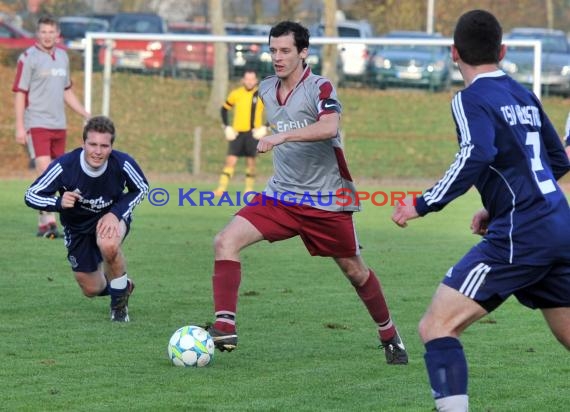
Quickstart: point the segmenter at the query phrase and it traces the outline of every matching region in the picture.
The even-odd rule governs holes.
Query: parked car
[[[370,56],[370,46],[363,43],[342,43],[338,45],[340,65],[343,78],[349,79],[364,80],[366,79],[368,63]],[[343,20],[336,23],[337,27],[338,37],[353,38],[370,38],[374,37],[374,32],[371,25],[366,20]],[[325,36],[325,28],[324,24],[320,24],[311,30],[316,37],[320,37]]]
[[[263,78],[264,77],[275,74],[270,49],[268,44],[261,45],[259,53],[256,60],[250,60],[248,63],[248,67],[254,68],[257,72],[259,77]],[[310,45],[309,54],[305,61],[311,68],[311,71],[316,74],[321,74],[322,66],[322,46],[318,45]]]
[[[85,36],[87,32],[103,32],[109,30],[109,24],[106,20],[81,16],[67,16],[59,18],[60,33],[63,43],[71,50],[76,50],[83,52],[85,48]]]
[[[512,40],[540,40],[542,45],[542,66],[541,77],[542,89],[547,93],[556,93],[570,95],[570,49],[566,35],[563,31],[543,28],[515,28],[504,38]],[[506,55],[501,64],[501,68],[516,80],[529,87],[534,83],[534,49],[530,47],[514,46],[508,46]]]
[[[214,46],[212,42],[183,41],[172,42],[172,62],[173,70],[175,75],[182,73],[208,78],[212,77],[215,59]],[[168,24],[168,31],[175,34],[211,34],[211,30],[209,26],[190,23],[186,22],[177,22]]]
[[[93,18],[94,18],[107,21],[107,22],[110,27],[112,21],[115,16],[115,14],[113,13],[94,13],[86,15],[86,17]]]
[[[172,55],[171,44],[167,42],[155,40],[114,40],[112,50],[112,66],[117,69],[126,69],[144,71],[159,72],[163,74],[172,72]],[[119,33],[158,34],[162,34],[166,33],[166,25],[163,19],[156,14],[150,13],[118,13],[113,19],[110,26],[109,31]],[[104,62],[105,47],[102,47],[99,51],[99,62],[102,66]]]
[[[267,44],[267,40],[261,43],[250,43],[243,42],[231,43],[229,49],[229,56],[231,71],[234,76],[241,76],[245,67],[254,66],[259,62],[262,47]],[[226,35],[253,36],[268,36],[271,26],[265,25],[240,25],[228,23],[225,26]]]
[[[452,64],[449,47],[441,45],[401,44],[381,45],[374,48],[373,56],[370,61],[369,73],[370,81],[382,88],[393,86],[427,87],[431,90],[448,90],[451,84]],[[441,38],[441,34],[432,34],[416,31],[392,31],[383,37],[389,39],[434,39]]]
[[[453,62],[452,69],[451,77],[453,85],[454,84],[464,84],[464,80],[462,75],[459,69],[459,67],[457,63]]]
[[[35,35],[23,29],[4,21],[0,21],[0,47],[8,49],[26,49],[36,43],[36,39]]]

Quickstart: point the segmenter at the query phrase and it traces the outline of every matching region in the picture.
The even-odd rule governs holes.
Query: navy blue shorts
[[[64,227],[64,242],[68,252],[67,257],[72,269],[72,271],[89,273],[98,270],[100,263],[103,261],[101,253],[97,244],[97,240],[96,233],[80,233],[74,232]],[[127,236],[130,230],[130,224],[126,222],[126,232],[123,241]]]
[[[493,247],[484,243],[480,243],[472,248],[456,265],[450,268],[442,282],[477,302],[487,311],[491,312],[503,303],[510,296],[514,294],[521,304],[533,309],[564,307],[570,307],[570,262],[557,262],[543,266],[533,266],[517,264],[511,264],[491,258],[485,251],[485,247]]]
[[[253,136],[251,131],[247,132],[239,132],[237,138],[229,143],[228,150],[228,155],[232,155],[238,157],[257,157],[257,146],[258,142]]]

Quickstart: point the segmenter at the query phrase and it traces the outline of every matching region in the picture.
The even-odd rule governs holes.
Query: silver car
[[[543,28],[515,28],[504,38],[511,40],[540,40],[542,45],[542,64],[541,79],[542,89],[545,94],[553,93],[558,94],[570,95],[570,49],[566,35],[563,31]],[[534,48],[517,46],[508,46],[506,55],[500,64],[503,70],[516,80],[531,88],[534,81],[533,71],[534,67]]]
[[[370,46],[364,43],[340,43],[338,46],[340,64],[343,78],[359,80],[366,80],[367,68],[370,56]],[[375,36],[372,26],[365,20],[341,20],[336,23],[338,37],[370,39]],[[317,38],[325,35],[325,28],[324,24],[320,24],[311,30]]]

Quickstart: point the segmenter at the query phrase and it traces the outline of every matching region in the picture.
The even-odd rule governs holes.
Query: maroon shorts
[[[52,160],[57,158],[65,153],[66,135],[66,129],[60,129],[31,128],[29,131],[31,140],[28,145],[30,152],[30,157],[34,159],[41,156],[49,156]]]
[[[352,216],[352,212],[335,212],[322,210],[304,205],[287,205],[258,193],[254,198],[248,201],[248,205],[238,211],[236,215],[245,218],[256,227],[269,242],[284,240],[299,235],[311,255],[342,258],[355,256],[360,254],[356,233]]]

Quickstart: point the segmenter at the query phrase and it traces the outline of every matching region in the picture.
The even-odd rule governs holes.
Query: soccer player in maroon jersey
[[[342,107],[337,97],[335,89],[328,79],[315,75],[305,63],[309,46],[309,31],[296,22],[284,21],[273,27],[269,35],[269,46],[276,75],[264,78],[259,87],[259,95],[264,104],[266,116],[274,134],[261,138],[257,147],[259,152],[273,151],[274,174],[269,180],[264,192],[249,202],[216,237],[213,288],[216,320],[210,331],[219,350],[233,350],[237,344],[236,317],[238,290],[241,278],[240,250],[261,240],[277,241],[300,236],[311,255],[333,258],[362,301],[376,325],[380,342],[388,364],[408,364],[408,355],[391,317],[378,277],[365,263],[362,257],[352,215],[361,209],[357,201],[341,202],[338,195],[340,189],[355,196],[356,190],[344,157],[339,134],[339,124]]]

